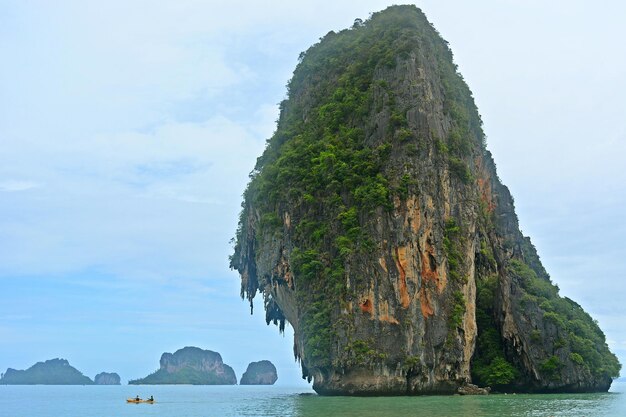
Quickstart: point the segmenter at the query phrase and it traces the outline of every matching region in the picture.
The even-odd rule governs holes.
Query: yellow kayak
[[[148,399],[144,400],[145,399],[128,398],[126,401],[128,402],[126,403],[153,403],[156,401]]]

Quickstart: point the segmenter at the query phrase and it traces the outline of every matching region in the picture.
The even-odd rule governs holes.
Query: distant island
[[[237,384],[237,380],[234,370],[229,366],[223,363],[221,356],[219,353],[194,347],[187,347],[177,350],[174,354],[168,353],[163,353],[160,360],[160,369],[144,378],[129,381],[129,385],[174,384],[213,385],[233,385]]]
[[[273,385],[278,378],[275,366],[269,360],[261,360],[263,361],[253,362],[249,364],[247,369],[241,378],[240,385]]]
[[[120,376],[116,373],[110,373],[102,372],[95,376],[94,381],[96,385],[121,385],[121,383]]]
[[[67,360],[58,358],[37,363],[26,370],[16,370],[9,367],[0,380],[0,385],[93,385],[95,382],[70,365]]]

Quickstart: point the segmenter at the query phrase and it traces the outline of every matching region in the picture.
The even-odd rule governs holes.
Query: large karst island
[[[575,301],[559,295],[529,238],[521,234],[511,194],[498,178],[495,163],[486,147],[481,119],[470,91],[454,64],[449,47],[419,9],[413,6],[393,6],[339,33],[331,32],[302,54],[288,86],[288,96],[281,104],[277,129],[258,160],[245,193],[231,266],[241,274],[241,294],[251,302],[258,292],[263,294],[266,319],[283,329],[287,320],[294,329],[294,351],[304,374],[319,394],[395,395],[457,392],[472,383],[502,392],[580,392],[607,391],[621,367],[597,324]]]
[[[16,370],[9,367],[0,379],[0,385],[93,385],[94,382],[75,368],[71,366],[67,360],[57,358],[38,363],[25,370]]]
[[[221,355],[219,353],[194,347],[185,347],[173,353],[163,353],[160,360],[160,368],[156,371],[144,378],[129,381],[129,384],[138,385],[175,384],[210,385],[233,385],[237,384],[237,379],[233,369],[229,366],[223,363]]]

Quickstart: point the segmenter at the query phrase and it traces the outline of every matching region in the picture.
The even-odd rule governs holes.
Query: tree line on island
[[[186,347],[173,353],[165,353],[161,356],[159,369],[146,377],[129,381],[129,385],[185,384],[198,385],[237,385],[237,380],[234,370],[228,365],[224,363],[219,353],[194,347]],[[119,374],[103,372],[97,375],[93,380],[71,366],[67,360],[57,358],[38,363],[25,370],[17,370],[10,368],[0,377],[0,385],[121,385]],[[268,359],[250,363],[241,378],[239,385],[273,385],[278,378],[275,366]]]

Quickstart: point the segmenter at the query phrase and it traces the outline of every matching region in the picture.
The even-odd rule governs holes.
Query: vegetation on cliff
[[[472,376],[475,383],[501,390],[505,389],[519,377],[519,371],[506,357],[501,335],[494,321],[494,301],[496,294],[497,276],[493,275],[484,278],[477,283],[476,316],[478,331],[476,350],[472,365]]]
[[[470,91],[455,67],[449,47],[415,6],[393,6],[338,33],[330,32],[303,54],[288,86],[288,98],[282,102],[277,129],[258,160],[245,193],[231,266],[242,274],[241,295],[252,301],[259,288],[263,291],[267,321],[283,326],[286,319],[295,325],[294,353],[302,360],[303,376],[316,379],[315,388],[324,393],[363,393],[358,386],[363,374],[377,375],[381,385],[362,383],[369,393],[449,392],[469,379],[504,390],[598,390],[607,388],[621,368],[596,323],[574,302],[558,295],[530,242],[519,230],[511,196],[498,179],[493,161],[485,146],[482,123]]]
[[[577,372],[584,374],[588,384],[569,384],[557,390],[582,391],[592,391],[597,390],[591,381],[606,381],[619,376],[621,366],[615,355],[608,349],[605,336],[595,320],[570,298],[559,296],[559,289],[551,280],[541,263],[535,248],[528,237],[524,237],[517,243],[518,257],[508,260],[506,271],[517,284],[519,293],[515,299],[515,308],[519,311],[524,311],[532,326],[523,336],[536,351],[545,350],[535,369],[545,380],[552,381],[557,385],[562,382],[566,367],[576,368]],[[482,240],[480,251],[477,255],[478,267],[482,276],[477,282],[476,316],[478,331],[476,350],[472,364],[472,375],[474,382],[492,387],[501,391],[514,391],[519,390],[542,391],[546,388],[533,382],[520,359],[507,350],[496,319],[497,311],[496,307],[498,288],[501,284],[497,274],[497,263],[491,250]],[[482,217],[482,232],[493,227],[493,219],[484,211]]]
[[[291,266],[301,284],[295,289],[302,301],[299,305],[302,309],[301,325],[306,336],[304,349],[310,359],[324,366],[331,365],[331,346],[333,337],[341,323],[332,320],[338,301],[349,298],[345,284],[346,263],[360,255],[368,256],[374,245],[368,230],[382,210],[391,211],[394,196],[403,199],[417,190],[417,179],[388,165],[391,152],[417,152],[422,140],[409,128],[405,108],[400,107],[386,81],[375,79],[375,72],[381,68],[394,69],[399,59],[406,59],[416,43],[426,41],[438,58],[437,66],[448,94],[445,104],[461,121],[451,136],[450,143],[440,145],[455,174],[464,180],[468,179],[467,169],[459,154],[471,146],[466,131],[479,128],[481,122],[477,112],[467,110],[466,102],[474,103],[469,92],[461,86],[447,46],[433,31],[421,13],[416,8],[392,7],[384,12],[376,13],[366,22],[356,21],[353,27],[338,33],[330,32],[300,57],[300,62],[288,86],[289,98],[281,103],[281,114],[277,130],[256,165],[244,196],[245,200],[231,265],[235,266],[250,232],[259,241],[272,238],[273,233],[282,233],[283,225],[282,213],[287,210],[298,215],[292,238]],[[367,137],[364,127],[371,123],[372,112],[388,117],[388,130],[383,138]],[[260,212],[260,223],[254,231],[246,228],[249,206]],[[251,301],[256,292],[257,284],[250,280],[242,290]],[[268,316],[268,322],[276,317]]]
[[[67,360],[58,358],[37,363],[26,370],[16,370],[9,367],[0,380],[0,384],[11,385],[93,385],[94,383],[89,377],[85,376],[79,371],[70,365]]]

